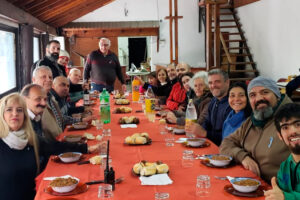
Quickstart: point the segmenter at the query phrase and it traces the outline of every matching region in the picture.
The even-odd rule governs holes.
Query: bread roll
[[[139,133],[135,133],[130,137],[135,138],[140,137],[140,134]]]
[[[98,156],[95,156],[89,159],[90,163],[96,165],[100,165],[102,160],[102,157]]]
[[[148,176],[156,174],[156,168],[153,164],[152,166],[147,166],[142,168],[140,172],[140,175],[144,176]]]
[[[135,144],[143,144],[147,143],[147,139],[144,137],[139,136],[135,138]]]
[[[161,165],[157,165],[156,168],[157,169],[157,173],[161,174],[162,173],[167,173],[169,170],[169,168],[167,164],[159,164]]]
[[[149,138],[149,134],[145,132],[144,132],[140,134],[141,136]]]
[[[140,174],[140,172],[143,167],[144,166],[140,163],[136,163],[133,168],[134,173],[136,174]]]
[[[125,138],[125,143],[127,144],[131,144],[132,140],[133,139],[129,136]]]

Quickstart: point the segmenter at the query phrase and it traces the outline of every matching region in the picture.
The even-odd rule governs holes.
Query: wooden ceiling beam
[[[101,29],[97,28],[99,29],[63,29],[63,32],[64,36],[69,37],[75,35],[76,38],[81,38],[100,37],[107,37],[126,36],[158,36],[159,34],[159,28],[133,28],[113,29]]]
[[[52,27],[44,23],[43,22],[24,11],[5,0],[0,0],[0,14],[1,14],[7,17],[15,20],[19,23],[27,23],[33,26],[41,31],[49,32],[51,34],[56,35],[56,30]]]
[[[70,3],[64,3],[60,4],[59,8],[55,9],[52,9],[51,12],[47,12],[41,15],[37,15],[37,17],[42,19],[43,21],[47,21],[52,19],[52,18],[57,16],[69,14],[69,11],[73,9],[76,9],[82,7],[86,7],[90,4],[94,3],[96,1],[94,0],[83,0],[85,1],[79,0],[74,0]],[[105,0],[99,0],[101,2]]]
[[[9,0],[9,2],[21,8],[22,8],[26,5],[30,3],[35,2],[35,0]]]
[[[54,17],[50,20],[45,21],[45,23],[49,24],[55,27],[60,27],[67,24],[67,23],[71,22],[76,19],[95,10],[112,2],[116,0],[103,0],[101,1],[97,1],[83,7],[84,6],[74,8],[68,11],[68,14],[61,14]]]
[[[61,0],[53,0],[51,1],[47,0],[43,0],[28,6],[28,8],[26,10],[31,13],[33,14],[31,15],[38,16],[39,13],[45,10],[49,11],[51,12],[54,4],[55,5],[59,5],[61,2]],[[68,2],[67,0],[63,2]]]

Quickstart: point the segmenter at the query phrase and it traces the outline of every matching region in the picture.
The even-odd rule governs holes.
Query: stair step
[[[220,4],[220,9],[231,9],[234,7],[232,5],[228,4],[222,4],[221,6]]]
[[[233,15],[235,13],[231,12],[220,12],[220,15]]]
[[[238,32],[222,32],[223,35],[240,35],[240,33]]]
[[[228,47],[228,50],[243,49],[247,49],[247,47]]]
[[[236,28],[242,25],[229,25],[227,26],[220,26],[221,29],[232,28]],[[216,28],[214,26],[211,28]]]
[[[243,73],[248,72],[256,72],[258,71],[253,69],[251,70],[230,70],[230,73],[242,73],[245,72]]]
[[[246,40],[225,40],[225,42],[246,42]]]
[[[255,62],[234,62],[229,65],[242,65],[251,64],[255,64]],[[227,62],[225,63],[221,63],[221,65],[226,65],[230,64]]]
[[[224,19],[220,20],[220,22],[236,22],[236,20],[232,19]],[[211,21],[214,22],[214,20]]]
[[[249,56],[252,54],[237,54],[231,53],[230,56],[235,57],[240,57]],[[223,57],[227,57],[227,55],[225,54],[220,55]]]

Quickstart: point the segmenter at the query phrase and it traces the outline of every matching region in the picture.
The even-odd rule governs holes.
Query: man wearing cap
[[[248,169],[266,181],[270,183],[271,178],[276,175],[282,161],[283,161],[288,157],[289,153],[288,149],[277,136],[276,128],[274,122],[274,115],[281,106],[291,102],[288,96],[284,95],[281,95],[275,81],[265,77],[259,76],[251,81],[248,86],[248,94],[251,107],[253,112],[249,118],[245,120],[241,127],[222,141],[220,148],[220,153],[232,156],[236,162],[241,163],[245,169]]]
[[[63,67],[59,65],[58,65],[57,61],[59,57],[60,51],[60,45],[59,41],[55,40],[50,40],[52,41],[49,41],[46,47],[46,53],[45,57],[38,61],[33,64],[31,68],[31,74],[33,74],[34,69],[40,66],[47,66],[51,69],[53,77],[54,78],[58,76],[66,76],[66,73]]]
[[[101,38],[99,42],[99,49],[92,52],[88,55],[85,65],[84,70],[84,83],[91,79],[91,88],[93,91],[96,90],[102,92],[103,88],[110,92],[114,90],[114,83],[117,76],[122,84],[122,90],[126,92],[126,87],[124,79],[121,71],[121,67],[118,58],[114,53],[109,50],[110,46],[110,40],[107,38]]]

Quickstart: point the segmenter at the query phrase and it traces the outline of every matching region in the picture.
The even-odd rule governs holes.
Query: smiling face
[[[164,70],[160,70],[157,75],[157,77],[160,83],[165,83],[167,78],[167,75],[165,71]]]
[[[20,105],[18,101],[8,101],[6,107],[5,105],[3,116],[8,126],[11,131],[16,131],[20,130],[23,125],[24,119],[24,108]]]
[[[208,76],[208,80],[209,88],[213,96],[219,99],[220,99],[227,95],[228,90],[229,86],[229,80],[226,80],[225,82],[224,77],[220,74],[213,74]]]
[[[179,76],[188,72],[189,72],[189,67],[185,64],[178,64],[176,67],[176,73],[178,78]]]
[[[167,71],[169,79],[172,80],[176,79],[177,76],[175,66],[173,65],[168,65],[167,67]]]
[[[202,78],[198,78],[194,80],[194,91],[197,97],[201,97],[203,95],[205,88],[206,90],[206,85],[203,79]]]
[[[233,87],[229,92],[229,96],[228,101],[231,108],[237,113],[245,108],[247,104],[247,99],[246,94],[244,89],[240,87]]]
[[[46,48],[47,55],[52,57],[57,60],[59,58],[60,48],[60,44],[55,42],[53,42],[49,45],[50,46]]]
[[[80,70],[77,70],[73,71],[73,72],[69,74],[69,77],[70,81],[74,84],[78,84],[81,78],[81,71]]]
[[[58,76],[60,77],[56,77],[53,84],[53,88],[58,95],[62,98],[66,97],[69,93],[69,81],[67,80],[68,79],[62,76]]]
[[[32,78],[33,83],[37,84],[41,86],[45,89],[46,92],[49,92],[52,87],[52,85],[53,79],[51,70],[43,69],[39,69],[41,70],[37,71],[36,76]]]
[[[254,117],[259,120],[263,120],[268,118],[272,116],[273,114],[273,109],[277,104],[278,101],[277,98],[274,93],[270,90],[262,86],[255,86],[257,87],[253,87],[249,93],[249,99],[251,107],[253,111]]]
[[[35,87],[34,87],[30,89],[28,96],[24,98],[28,109],[32,111],[35,115],[41,115],[46,107],[47,103],[47,96],[46,92],[42,89]]]
[[[294,117],[286,121],[285,118],[282,122],[278,123],[280,124],[280,127],[281,135],[279,135],[279,138],[284,141],[284,142],[294,154],[299,155],[300,155],[300,119],[294,118]]]
[[[65,56],[61,56],[58,58],[58,62],[57,60],[58,64],[59,64],[63,66],[67,66],[68,62],[69,62],[69,58]]]
[[[183,76],[181,80],[182,80],[182,83],[185,90],[188,91],[190,90],[189,82],[191,78],[190,76]]]
[[[106,39],[102,38],[99,43],[99,48],[101,52],[105,55],[107,55],[108,51],[109,51],[110,45],[109,41]]]

